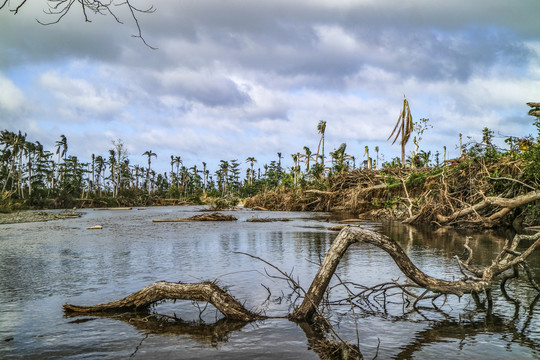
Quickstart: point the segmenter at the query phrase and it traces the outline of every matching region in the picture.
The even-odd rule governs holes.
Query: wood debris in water
[[[170,219],[154,219],[153,222],[178,222],[201,221],[236,221],[237,218],[231,215],[226,215],[221,213],[215,212],[216,213],[196,215],[188,218]]]
[[[132,210],[132,207],[106,207],[102,208],[95,208],[93,209],[98,211],[101,210]]]
[[[252,217],[252,218],[245,220],[248,222],[283,222],[290,221],[290,219],[286,218],[266,218]]]

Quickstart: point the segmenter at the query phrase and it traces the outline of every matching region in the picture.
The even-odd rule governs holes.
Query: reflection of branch
[[[436,322],[429,328],[416,334],[410,338],[414,339],[407,345],[401,348],[401,352],[393,357],[397,359],[406,359],[415,358],[415,356],[421,349],[440,342],[446,343],[451,339],[456,339],[456,341],[464,341],[462,339],[473,338],[479,334],[483,334],[487,332],[503,334],[510,333],[510,337],[509,342],[517,342],[533,349],[540,347],[539,341],[525,336],[524,329],[520,330],[515,327],[515,322],[511,322],[505,321],[505,319],[494,314],[489,314],[483,319],[466,323],[459,321],[451,321],[447,320]],[[501,338],[506,338],[506,335]]]
[[[92,316],[104,317],[124,321],[138,329],[151,334],[186,335],[202,343],[209,343],[224,342],[228,341],[230,333],[242,329],[248,322],[231,321],[225,318],[220,319],[214,323],[210,324],[199,322],[187,322],[180,319],[169,316],[158,314],[150,314],[147,312],[131,312],[123,313],[119,315],[111,312],[99,312],[97,313],[92,313]],[[82,314],[72,313],[66,314],[71,317],[80,317]],[[92,318],[88,320],[93,320],[97,318]],[[81,320],[73,320],[76,322]]]

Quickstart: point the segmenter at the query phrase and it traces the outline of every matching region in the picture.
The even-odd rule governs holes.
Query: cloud
[[[169,156],[175,154],[195,162],[256,156],[259,165],[276,158],[277,151],[288,156],[309,146],[314,152],[319,140],[317,121],[326,119],[328,150],[347,142],[347,151],[360,158],[366,145],[379,146],[389,160],[400,150],[386,141],[396,121],[405,94],[410,102],[414,118],[429,118],[434,127],[427,132],[421,145],[436,152],[444,146],[454,150],[460,132],[467,136],[480,136],[483,126],[508,135],[521,136],[533,132],[524,102],[540,100],[540,40],[536,18],[540,7],[536,0],[524,0],[516,4],[501,0],[471,2],[463,0],[439,2],[384,0],[380,1],[312,0],[211,1],[155,2],[157,12],[138,16],[146,41],[160,49],[153,51],[131,36],[138,29],[121,7],[117,8],[124,25],[117,24],[111,16],[92,16],[92,23],[85,23],[76,11],[56,25],[43,27],[35,22],[35,17],[43,18],[43,3],[29,3],[17,17],[0,10],[0,72],[0,112],[11,115],[11,126],[25,126],[36,140],[47,139],[52,143],[64,132],[73,141],[69,151],[88,157],[90,152],[105,153],[114,139],[121,138],[134,155],[134,162],[144,164],[143,152],[150,149],[159,154],[154,164],[167,170]]]
[[[2,116],[6,116],[9,114],[13,114],[21,112],[26,100],[23,91],[16,86],[13,81],[6,77],[0,73],[0,114],[5,114]]]

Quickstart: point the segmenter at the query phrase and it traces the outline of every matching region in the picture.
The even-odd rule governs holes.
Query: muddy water
[[[317,359],[318,355],[310,348],[306,334],[299,326],[285,319],[273,319],[242,325],[225,323],[211,306],[200,312],[205,305],[182,302],[158,304],[152,311],[181,318],[188,323],[164,327],[145,314],[127,314],[112,316],[65,316],[61,308],[64,303],[83,305],[115,300],[158,280],[190,282],[216,280],[249,308],[273,316],[283,316],[291,311],[291,290],[284,281],[268,275],[278,275],[272,268],[257,260],[237,253],[244,252],[260,257],[291,274],[306,288],[317,270],[317,263],[337,234],[326,229],[338,221],[327,214],[236,211],[237,222],[209,223],[153,223],[152,219],[188,217],[199,213],[197,207],[161,207],[127,211],[86,211],[82,218],[38,223],[0,225],[0,358],[53,359],[63,358],[76,359],[150,359],[276,359]],[[473,305],[467,297],[436,302],[444,311],[435,311],[425,303],[427,309],[412,313],[395,299],[384,307],[358,308],[352,313],[347,306],[331,306],[327,311],[332,322],[344,338],[359,345],[366,358],[377,358],[527,359],[540,358],[540,307],[536,292],[524,282],[516,281],[511,284],[511,295],[520,298],[521,304],[504,301],[497,290],[493,314],[471,312]],[[453,256],[461,255],[465,236],[472,236],[471,246],[475,255],[473,262],[486,264],[502,247],[504,236],[487,233],[471,233],[412,228],[395,223],[364,223],[363,226],[383,232],[399,242],[416,264],[428,274],[449,279],[458,278],[460,274]],[[342,280],[369,286],[403,277],[390,258],[382,251],[367,245],[354,245],[339,265],[338,272]],[[246,222],[251,216],[289,218],[289,222],[256,223]],[[538,252],[530,262],[540,283],[540,256]],[[348,297],[344,288],[336,288],[331,294],[330,301]],[[103,225],[103,230],[86,230],[93,225]]]

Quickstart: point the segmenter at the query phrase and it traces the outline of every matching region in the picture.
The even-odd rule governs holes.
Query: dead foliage
[[[446,166],[435,168],[394,168],[375,171],[358,169],[350,172],[344,172],[330,179],[325,189],[280,189],[266,192],[246,200],[246,206],[251,207],[259,206],[269,210],[350,212],[364,217],[375,218],[385,217],[401,219],[408,223],[435,223],[441,225],[460,225],[485,227],[502,226],[512,226],[517,230],[527,226],[539,225],[535,208],[527,205],[537,203],[540,198],[540,190],[523,176],[524,163],[509,156],[493,161],[461,158],[448,161]]]

